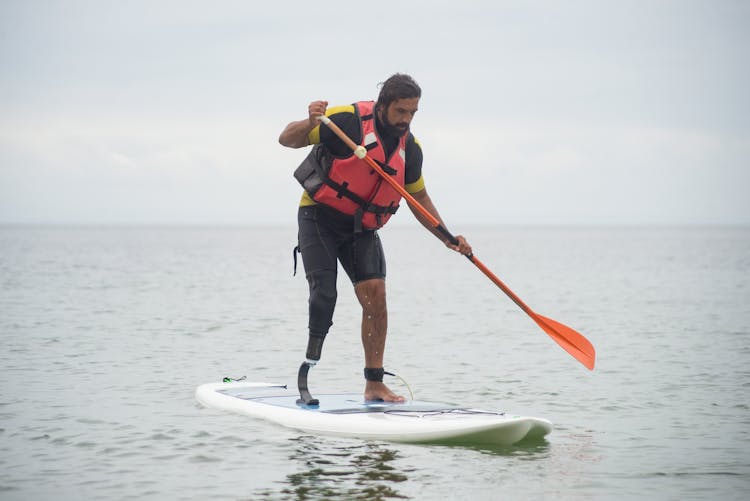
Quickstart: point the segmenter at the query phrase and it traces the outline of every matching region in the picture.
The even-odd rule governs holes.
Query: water
[[[580,330],[598,349],[597,369],[591,373],[566,354],[471,264],[445,249],[420,227],[402,226],[382,231],[389,266],[388,293],[391,324],[386,366],[405,377],[419,398],[487,407],[551,419],[556,428],[544,443],[498,449],[413,445],[311,436],[197,405],[193,393],[197,385],[227,376],[293,384],[306,342],[306,284],[301,274],[290,276],[296,228],[129,228],[1,227],[0,237],[0,500],[56,499],[479,499],[746,499],[750,493],[750,327],[750,228],[464,228],[478,256],[536,311]],[[342,278],[334,328],[326,342],[322,363],[310,373],[314,390],[359,391],[362,387],[357,304]]]

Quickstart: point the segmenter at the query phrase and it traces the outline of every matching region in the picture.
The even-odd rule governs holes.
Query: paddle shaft
[[[423,206],[395,180],[390,176],[371,158],[365,154],[360,158],[364,161],[387,182],[415,209],[441,234],[445,236],[451,244],[458,245],[458,239],[447,230],[436,217]],[[527,305],[476,257],[471,253],[465,256],[527,314],[537,321],[535,312]],[[321,114],[319,119],[337,135],[352,151],[356,152],[362,147],[354,143],[333,121]]]

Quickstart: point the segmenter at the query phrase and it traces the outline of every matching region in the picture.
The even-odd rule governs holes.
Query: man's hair
[[[375,104],[375,109],[386,109],[390,103],[398,99],[421,98],[421,89],[414,79],[410,76],[406,74],[396,73],[380,84],[381,89],[377,100]]]

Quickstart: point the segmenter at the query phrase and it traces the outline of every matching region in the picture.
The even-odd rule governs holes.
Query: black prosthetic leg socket
[[[316,361],[320,360],[322,351],[323,344],[325,339],[325,335],[320,336],[318,335],[310,335],[308,340],[308,344],[306,352],[306,358],[311,361]]]

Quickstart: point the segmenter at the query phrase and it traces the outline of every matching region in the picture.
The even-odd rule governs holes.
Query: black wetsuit
[[[336,300],[337,263],[340,262],[353,284],[364,280],[386,277],[386,264],[382,246],[377,231],[355,228],[354,218],[325,205],[316,203],[305,193],[302,198],[298,214],[298,242],[310,290],[309,305],[309,335],[323,339],[331,326]],[[411,194],[425,189],[421,172],[422,164],[422,150],[414,136],[408,131],[406,151],[405,187]],[[361,127],[353,105],[328,109],[328,116],[357,144],[361,144]],[[307,136],[311,144],[321,143],[333,156],[344,157],[351,155],[351,150],[326,126],[318,126]],[[382,134],[384,129],[376,118],[376,127],[388,157],[399,144],[399,137]]]

